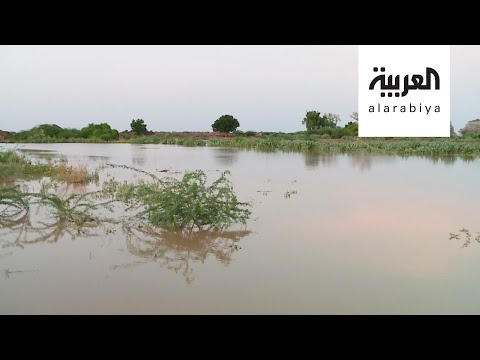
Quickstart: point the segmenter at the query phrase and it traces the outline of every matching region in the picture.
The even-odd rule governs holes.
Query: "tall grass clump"
[[[48,177],[71,184],[86,184],[92,181],[98,181],[98,171],[90,173],[87,168],[87,164],[69,165],[65,159],[62,159],[58,162],[38,163],[33,163],[24,156],[12,150],[0,151],[0,182],[5,182],[19,180],[30,180],[39,179],[43,177]]]
[[[87,184],[93,181],[98,181],[99,177],[98,170],[91,173],[88,171],[87,164],[83,163],[84,164],[69,165],[66,159],[62,159],[57,163],[48,163],[52,171],[50,176],[56,180],[62,181],[68,184]]]
[[[19,154],[12,150],[0,150],[0,182],[15,181],[13,180],[21,179],[30,180],[52,175],[52,168],[48,165],[39,163],[35,164],[30,161],[24,156]]]

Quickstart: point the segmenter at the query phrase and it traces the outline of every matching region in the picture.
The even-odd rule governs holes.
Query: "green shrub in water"
[[[131,208],[138,208],[142,210],[137,215],[149,221],[151,225],[158,226],[170,230],[187,230],[224,229],[235,223],[245,224],[251,213],[248,208],[249,204],[239,202],[228,177],[229,171],[223,172],[220,177],[211,184],[207,186],[207,178],[205,173],[200,170],[185,173],[181,181],[173,178],[166,179],[157,179],[152,182],[135,185],[126,184],[115,187],[114,192],[118,198],[129,204]]]

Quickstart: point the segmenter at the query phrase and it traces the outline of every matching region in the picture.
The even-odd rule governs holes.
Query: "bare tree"
[[[456,137],[459,135],[457,135],[451,122],[450,123],[450,137]]]
[[[461,136],[472,135],[476,135],[476,136],[480,135],[480,119],[476,119],[476,120],[469,121],[465,126],[465,127],[460,130],[460,133],[463,135]]]
[[[354,122],[358,122],[358,112],[352,112],[352,115],[351,113],[350,117]]]

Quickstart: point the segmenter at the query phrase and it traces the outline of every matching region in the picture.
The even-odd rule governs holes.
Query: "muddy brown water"
[[[282,152],[268,153],[234,149],[120,144],[9,144],[33,159],[67,157],[71,163],[88,163],[91,169],[104,163],[123,164],[157,173],[203,169],[212,180],[218,175],[218,170],[231,170],[234,187],[240,200],[253,202],[252,216],[246,228],[237,226],[222,234],[206,232],[189,239],[172,233],[153,238],[141,233],[129,234],[107,225],[79,233],[55,225],[38,233],[31,229],[3,226],[0,230],[0,314],[342,314],[480,314],[480,245],[474,242],[462,249],[462,241],[449,240],[449,233],[464,227],[474,232],[480,231],[479,212],[480,160],[355,154],[321,155]],[[116,169],[118,179],[135,179],[139,174]]]

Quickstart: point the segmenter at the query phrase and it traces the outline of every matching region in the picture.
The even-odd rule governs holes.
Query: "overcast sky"
[[[349,114],[357,109],[357,46],[262,46],[98,46],[0,46],[0,129],[16,131],[33,127],[42,123],[55,123],[62,127],[80,128],[90,123],[107,122],[120,131],[128,129],[132,119],[143,118],[150,129],[158,131],[180,131],[187,130],[210,131],[212,122],[223,114],[232,114],[240,121],[240,130],[287,131],[305,130],[301,122],[307,109],[340,114],[342,126],[349,121]],[[451,113],[454,126],[457,131],[468,121],[480,117],[480,46],[451,46]]]

